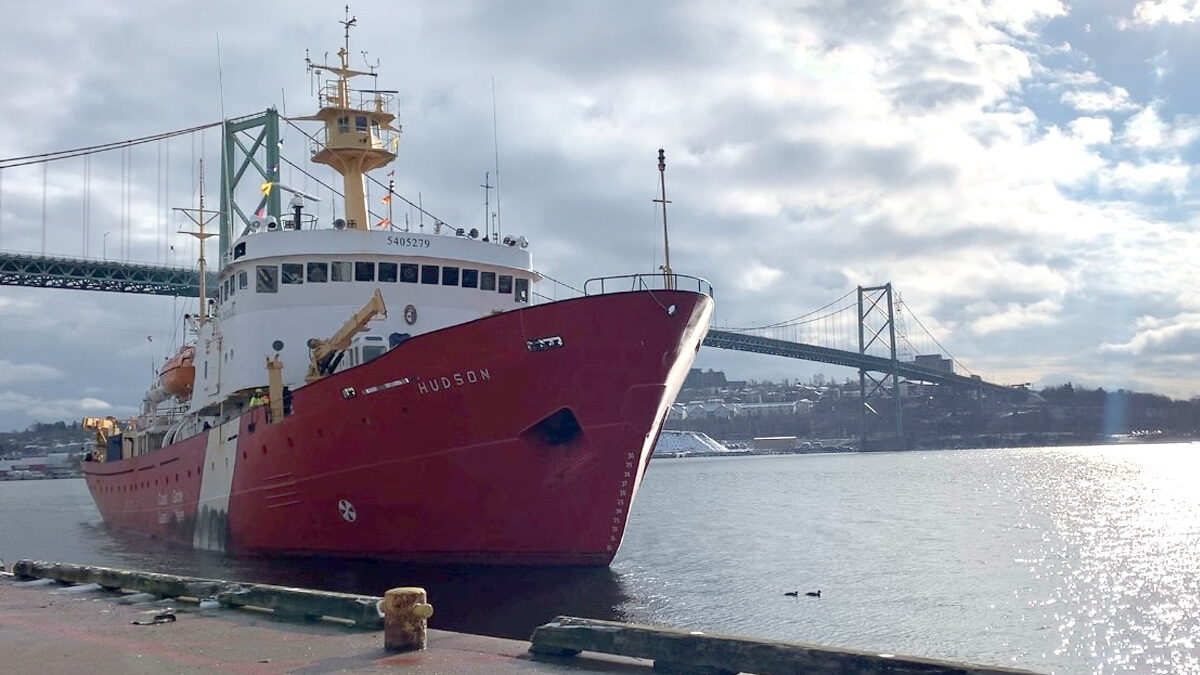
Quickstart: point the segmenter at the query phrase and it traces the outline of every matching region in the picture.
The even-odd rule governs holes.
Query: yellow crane
[[[92,456],[95,461],[106,461],[106,449],[108,438],[121,432],[116,418],[112,416],[102,418],[96,417],[85,417],[82,421],[82,428],[95,431],[95,447]]]
[[[310,350],[310,362],[305,383],[311,383],[331,373],[336,367],[344,351],[349,348],[351,339],[356,335],[366,329],[368,323],[376,318],[387,317],[386,307],[379,289],[376,289],[366,304],[346,321],[330,338],[323,340],[312,337],[307,343]]]

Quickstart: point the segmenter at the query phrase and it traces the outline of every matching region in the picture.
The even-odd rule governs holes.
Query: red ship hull
[[[585,297],[516,310],[415,337],[371,362],[328,377],[294,392],[290,414],[271,422],[266,408],[256,408],[221,426],[149,454],[117,461],[83,463],[88,485],[106,523],[201,548],[240,553],[322,555],[413,560],[522,564],[607,565],[620,544],[629,510],[663,422],[707,330],[713,304],[707,295],[676,291],[641,291]]]

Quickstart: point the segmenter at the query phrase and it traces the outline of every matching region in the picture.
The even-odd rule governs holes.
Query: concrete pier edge
[[[585,651],[619,655],[654,660],[655,670],[731,675],[742,672],[766,675],[778,673],[822,673],[978,675],[1029,675],[1032,671],[854,649],[767,640],[748,637],[563,616],[559,616],[549,623],[537,628],[531,638],[530,652],[560,660]]]
[[[1027,674],[1033,671],[892,654],[864,650],[765,640],[755,638],[563,616],[534,629],[524,657],[550,666],[557,664],[571,670],[589,670],[589,664],[573,658],[583,652],[607,658],[627,658],[631,661],[612,665],[621,670],[631,666],[638,670],[652,660],[655,671],[702,673],[780,673],[813,672],[997,675]],[[256,584],[100,567],[20,559],[11,570],[15,579],[48,579],[71,584],[95,584],[107,590],[123,590],[152,594],[164,598],[217,599],[223,606],[267,610],[283,618],[304,619],[331,618],[357,629],[381,631],[384,624],[378,597],[263,584]],[[500,640],[461,634],[463,639]]]
[[[161,597],[206,599],[210,597],[227,606],[266,609],[285,617],[317,619],[327,617],[349,622],[359,628],[375,630],[383,628],[383,617],[378,608],[381,597],[323,591],[266,584],[249,584],[220,580],[91,566],[28,560],[20,560],[13,567],[14,574],[21,578],[47,578],[74,584],[95,583],[109,590],[123,589],[153,594]]]

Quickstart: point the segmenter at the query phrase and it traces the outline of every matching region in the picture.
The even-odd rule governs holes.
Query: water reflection
[[[229,556],[191,549],[96,524],[79,524],[80,534],[106,563],[129,568],[201,577],[305,587],[338,592],[381,595],[391,587],[417,585],[425,588],[436,611],[430,626],[440,629],[528,640],[533,628],[561,614],[619,620],[625,617],[619,609],[629,598],[617,574],[609,568],[550,568],[420,564],[313,557]]]
[[[1190,445],[1163,446],[1150,453],[1135,447],[1104,447],[1045,452],[1040,460],[1048,465],[1034,486],[1051,500],[1046,505],[1053,522],[1041,547],[1036,572],[1045,579],[1053,612],[1049,619],[1057,628],[1059,640],[1053,653],[1090,665],[1093,672],[1149,671],[1172,672],[1200,672],[1200,656],[1196,644],[1200,629],[1200,608],[1195,581],[1200,574],[1200,500],[1195,480],[1200,476],[1200,454]]]
[[[104,529],[81,481],[0,482],[0,557],[26,557],[375,594],[395,585],[425,585],[436,608],[434,627],[521,638],[556,614],[573,614],[1030,668],[1042,672],[1200,672],[1200,488],[1200,445],[1147,446],[923,452],[654,461],[635,505],[625,543],[611,569],[552,569],[414,565],[317,559],[227,558]],[[783,596],[785,591],[822,589],[821,599]]]

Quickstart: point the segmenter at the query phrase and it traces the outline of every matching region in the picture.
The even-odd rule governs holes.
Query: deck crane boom
[[[311,383],[333,372],[353,337],[366,329],[368,323],[377,318],[386,318],[387,312],[380,290],[376,289],[366,304],[346,321],[330,338],[323,340],[316,338],[310,338],[307,343],[310,350],[310,362],[305,383]]]

